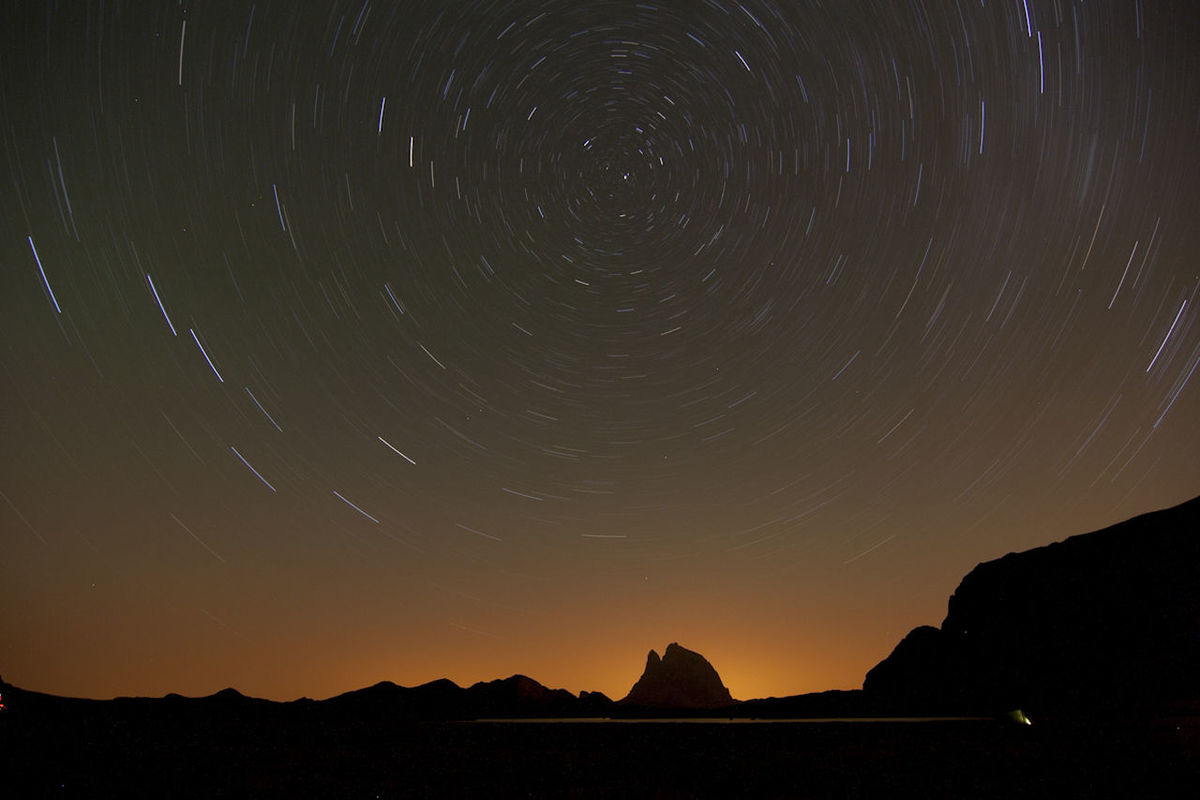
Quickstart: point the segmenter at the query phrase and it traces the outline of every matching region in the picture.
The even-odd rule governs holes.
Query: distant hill
[[[408,689],[387,681],[318,702],[319,712],[336,716],[376,719],[381,716],[400,720],[547,717],[572,717],[598,713],[596,708],[612,702],[597,693],[584,693],[585,697],[577,697],[565,689],[551,689],[524,675],[514,675],[508,678],[477,683],[465,689],[445,678]]]
[[[247,697],[230,688],[206,697],[188,698],[173,693],[162,698],[126,697],[105,701],[60,697],[0,684],[9,717],[27,719],[90,719],[104,722],[111,719],[132,719],[194,721],[229,719],[270,721],[310,719],[336,724],[375,725],[396,722],[490,718],[565,717],[604,716],[613,706],[613,701],[599,692],[584,692],[578,697],[565,689],[550,689],[523,675],[477,683],[466,689],[445,678],[414,687],[405,687],[386,681],[320,701],[303,698],[285,703]]]
[[[1200,702],[1200,501],[1199,497],[1175,507],[1138,516],[1102,530],[980,564],[968,573],[950,598],[948,613],[940,628],[921,626],[909,633],[887,658],[867,673],[863,691],[871,703],[894,709],[944,710],[1021,708],[1059,714],[1111,710],[1125,713]]]

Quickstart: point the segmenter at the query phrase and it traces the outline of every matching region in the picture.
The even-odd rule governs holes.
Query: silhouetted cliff
[[[704,709],[729,706],[735,703],[713,666],[701,655],[673,643],[666,648],[662,659],[653,649],[649,653],[643,674],[620,704],[648,708]]]
[[[865,677],[864,692],[896,709],[942,710],[1024,708],[1055,712],[1126,711],[1195,702],[1200,696],[1200,502],[1199,498],[1172,508],[1146,514],[1096,532],[980,564],[967,575],[949,600],[948,614],[940,628],[925,626],[914,629]]]

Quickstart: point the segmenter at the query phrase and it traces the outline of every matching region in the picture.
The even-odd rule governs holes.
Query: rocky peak
[[[672,642],[666,649],[661,659],[653,649],[649,652],[644,672],[621,703],[629,705],[658,708],[714,708],[730,705],[734,702],[715,669],[703,656]]]

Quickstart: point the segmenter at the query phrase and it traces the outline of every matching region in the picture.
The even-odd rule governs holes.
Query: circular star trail
[[[642,651],[676,638],[706,653],[739,697],[852,686],[907,628],[940,619],[945,595],[972,564],[1192,497],[1200,484],[1200,324],[1197,16],[1183,4],[1016,2],[357,2],[15,6],[7,12],[0,55],[3,402],[3,596],[5,664],[34,688],[99,696],[238,687],[274,698],[327,694],[378,680],[483,679],[524,671],[549,684],[624,694]]]

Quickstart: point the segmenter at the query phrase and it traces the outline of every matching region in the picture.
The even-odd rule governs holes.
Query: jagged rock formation
[[[626,697],[618,702],[623,705],[650,708],[704,709],[733,705],[734,701],[713,666],[701,655],[673,643],[666,648],[662,659],[653,649],[649,652],[644,672]]]
[[[1200,506],[1199,498],[1172,508],[1140,516],[1102,530],[978,565],[964,578],[949,601],[948,615],[940,628],[922,626],[909,633],[885,660],[866,674],[864,693],[897,706],[924,710],[1030,708],[1069,712],[1140,708],[1192,702],[1200,699]]]

